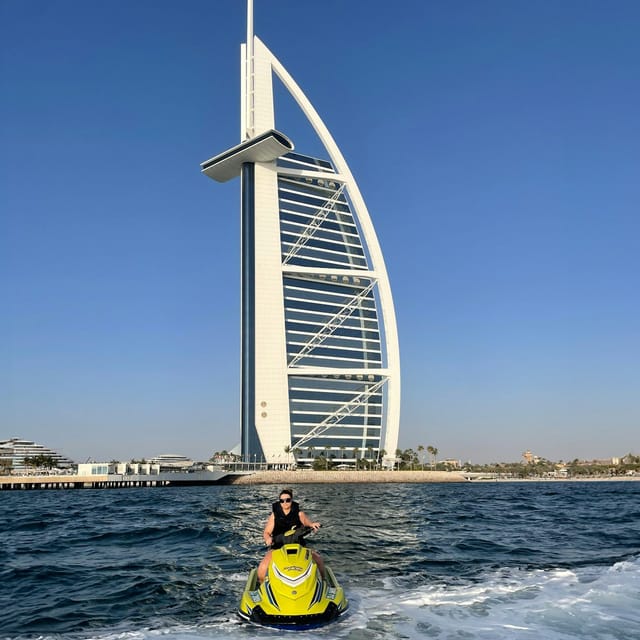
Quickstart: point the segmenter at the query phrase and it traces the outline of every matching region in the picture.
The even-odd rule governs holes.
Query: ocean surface
[[[350,602],[350,612],[338,622],[318,630],[288,633],[306,639],[531,639],[640,640],[640,482],[543,482],[539,483],[315,485],[294,485],[295,497],[306,512],[324,526],[310,541],[341,580]],[[283,633],[242,623],[234,614],[247,574],[263,555],[262,528],[280,486],[211,486],[187,488],[146,488],[107,490],[7,491],[0,493],[0,638],[132,640],[176,640],[278,638]]]

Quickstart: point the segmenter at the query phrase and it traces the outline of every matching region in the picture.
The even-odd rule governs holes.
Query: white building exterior
[[[19,438],[12,438],[5,440],[0,440],[0,465],[4,469],[11,470],[12,473],[19,475],[33,469],[32,465],[27,464],[24,460],[35,459],[42,455],[50,459],[53,463],[53,468],[62,469],[68,469],[73,466],[74,462],[72,460],[50,448],[32,441],[26,440]]]
[[[201,164],[203,173],[220,182],[241,175],[242,257],[242,456],[245,461],[263,460],[272,465],[289,462],[308,463],[319,455],[335,457],[337,462],[352,464],[358,458],[380,459],[385,451],[384,462],[390,467],[397,450],[400,407],[400,364],[396,321],[390,285],[381,250],[367,207],[346,161],[321,118],[287,70],[253,32],[253,0],[248,0],[247,41],[241,48],[242,70],[241,144]],[[303,112],[325,149],[326,157],[314,158],[294,150],[294,143],[276,129],[273,96],[273,76],[278,78]]]
[[[78,476],[105,475],[110,475],[114,474],[121,475],[156,475],[160,473],[160,465],[150,463],[112,462],[89,462],[78,464]]]

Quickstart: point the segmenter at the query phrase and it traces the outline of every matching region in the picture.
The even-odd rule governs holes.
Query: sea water
[[[640,482],[563,482],[474,484],[340,484],[294,485],[295,496],[306,513],[324,524],[310,541],[336,573],[351,604],[347,616],[326,628],[296,633],[301,639],[429,639],[640,639]],[[206,487],[16,491],[0,493],[0,638],[135,640],[177,640],[275,638],[281,633],[240,622],[235,613],[247,573],[263,555],[262,529],[280,486],[210,486]]]

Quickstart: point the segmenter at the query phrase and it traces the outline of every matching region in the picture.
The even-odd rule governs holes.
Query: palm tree
[[[424,461],[422,455],[423,452],[425,448],[423,445],[419,445],[417,448],[417,449],[419,453],[422,470],[424,470]]]
[[[290,459],[290,456],[292,452],[292,448],[289,444],[284,447],[284,451],[287,455],[287,465],[289,469],[291,465]]]
[[[428,447],[427,445],[427,450],[430,456],[431,460],[431,470],[433,470],[433,461],[437,452],[437,449],[430,445]]]
[[[360,450],[357,446],[353,450],[354,453],[355,465],[356,470],[358,470],[358,457]]]
[[[367,451],[369,454],[369,466],[371,469],[373,462],[373,449],[370,445],[368,448],[367,446]]]

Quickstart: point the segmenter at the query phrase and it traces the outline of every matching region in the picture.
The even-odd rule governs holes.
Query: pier
[[[229,472],[221,469],[220,471],[172,472],[164,472],[152,474],[112,474],[90,475],[36,475],[14,476],[0,476],[0,490],[37,490],[60,489],[99,489],[145,487],[189,486],[220,484],[227,482],[230,475],[236,475],[243,472]]]

